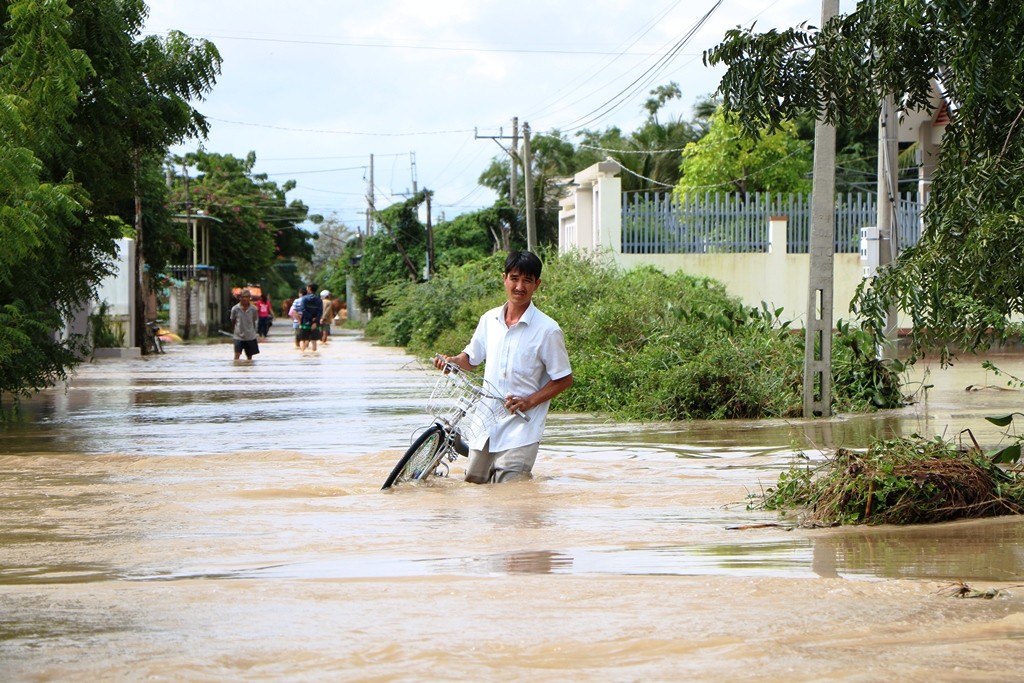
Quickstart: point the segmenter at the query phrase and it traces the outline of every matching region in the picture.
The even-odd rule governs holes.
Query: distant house
[[[926,203],[946,126],[950,120],[950,110],[956,106],[950,102],[941,81],[933,79],[931,104],[928,110],[902,110],[898,112],[898,138],[900,143],[918,143],[917,158],[919,173],[919,183],[918,190],[922,203]]]

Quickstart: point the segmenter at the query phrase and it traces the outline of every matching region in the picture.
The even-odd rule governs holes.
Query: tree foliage
[[[308,265],[307,273],[313,274],[307,278],[317,282],[337,296],[345,298],[348,290],[348,278],[351,271],[350,259],[357,259],[360,253],[361,237],[359,231],[344,224],[336,215],[332,214],[323,220],[318,226],[318,231],[315,238],[313,258]],[[288,296],[293,296],[296,288],[292,287]]]
[[[134,224],[138,197],[153,210],[143,217],[143,243],[155,238],[160,245],[175,231],[165,210],[166,188],[159,178],[161,161],[167,144],[206,130],[201,117],[188,103],[208,90],[219,70],[219,56],[212,44],[172,33],[167,39],[139,38],[147,7],[141,0],[19,0],[0,4],[0,237],[4,246],[0,255],[0,394],[25,395],[62,379],[78,359],[82,340],[62,334],[65,319],[93,297],[98,281],[108,272],[116,238],[122,236],[125,226]]]
[[[695,142],[689,143],[683,151],[680,178],[675,190],[679,194],[713,192],[770,192],[797,193],[810,191],[811,181],[809,176],[812,166],[812,145],[798,137],[795,123],[791,121],[781,122],[774,131],[762,130],[756,136],[745,134],[740,125],[724,109],[720,108],[711,117],[707,134]]]
[[[188,181],[188,209],[186,209],[186,184],[184,176],[176,175],[171,199],[179,216],[190,210],[194,213],[200,211],[218,220],[210,229],[211,263],[240,284],[271,278],[273,264],[279,259],[311,258],[313,254],[312,234],[297,226],[308,218],[308,208],[299,200],[287,201],[286,193],[295,187],[294,181],[288,181],[280,186],[263,174],[252,173],[257,157],[252,151],[244,159],[200,150],[186,155],[181,161],[197,169],[198,175]]]
[[[67,146],[55,160],[58,165],[68,164],[86,188],[98,215],[116,215],[133,228],[136,254],[136,336],[144,351],[145,271],[153,273],[167,254],[165,246],[181,239],[181,231],[162,208],[166,203],[166,187],[151,181],[168,147],[189,137],[204,137],[208,128],[204,117],[191,105],[210,91],[220,71],[220,56],[215,46],[207,40],[194,40],[178,31],[169,31],[166,36],[140,35],[148,9],[143,0],[66,0],[71,8],[71,41],[86,54],[93,71],[84,81]]]
[[[398,203],[376,213],[378,228],[374,234],[364,238],[362,255],[351,268],[354,286],[361,307],[375,315],[382,313],[386,304],[385,291],[388,286],[402,282],[416,282],[422,278],[426,262],[426,228],[418,217],[418,208],[425,200],[424,191],[404,202]]]
[[[926,229],[919,244],[907,250],[860,292],[856,304],[859,314],[876,321],[892,306],[898,306],[912,318],[915,352],[937,347],[945,361],[952,346],[979,351],[1013,331],[1010,317],[1024,313],[1024,270],[1020,267],[1024,237],[1024,42],[1024,5],[1016,0],[967,3],[956,0],[876,0],[861,2],[853,13],[835,18],[820,29],[808,26],[757,34],[751,29],[730,30],[722,43],[704,55],[707,64],[728,66],[719,88],[726,106],[735,111],[748,130],[777,126],[801,112],[816,112],[830,121],[861,120],[877,111],[881,96],[891,92],[907,107],[929,107],[933,84],[939,84],[949,106],[950,122],[946,128],[925,217]]]
[[[90,220],[86,213],[90,199],[66,167],[54,171],[53,159],[65,146],[80,90],[79,84],[92,70],[84,54],[70,45],[70,11],[64,3],[15,2],[6,4],[0,36],[0,226],[4,248],[0,250],[0,394],[25,395],[62,379],[77,357],[78,339],[61,339],[53,333],[62,327],[63,317],[94,288],[98,279],[106,272],[112,247],[110,223],[101,219]]]
[[[433,228],[436,269],[441,269],[448,266],[457,266],[503,250],[503,233],[510,230],[515,218],[510,206],[503,200],[499,200],[494,206],[474,212],[461,215],[449,221],[441,221]]]

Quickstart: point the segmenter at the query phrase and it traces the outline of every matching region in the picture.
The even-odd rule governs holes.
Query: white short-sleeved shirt
[[[499,396],[529,396],[552,380],[562,379],[572,374],[563,333],[559,325],[532,303],[517,323],[510,328],[505,325],[505,305],[488,311],[480,319],[471,341],[464,350],[473,366],[486,362],[484,378],[497,389]],[[551,401],[546,401],[528,410],[529,422],[513,414],[502,419],[491,431],[469,444],[471,448],[481,449],[486,438],[490,437],[489,451],[495,452],[539,442],[543,432]]]

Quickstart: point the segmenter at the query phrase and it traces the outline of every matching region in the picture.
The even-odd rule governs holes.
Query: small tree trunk
[[[146,327],[147,289],[145,279],[143,237],[142,202],[140,188],[141,166],[141,152],[137,149],[133,149],[132,154],[134,205],[134,217],[136,260],[135,289],[135,345],[141,349],[143,354],[149,353],[146,344]]]

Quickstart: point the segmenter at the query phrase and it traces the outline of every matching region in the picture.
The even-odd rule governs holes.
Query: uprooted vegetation
[[[865,452],[841,448],[823,462],[813,463],[804,453],[779,478],[777,484],[754,496],[749,508],[796,512],[802,526],[831,526],[845,524],[900,524],[933,523],[960,519],[990,517],[1024,512],[1024,473],[1020,466],[1008,469],[997,464],[977,447],[965,447],[940,439],[909,438],[877,441]]]

